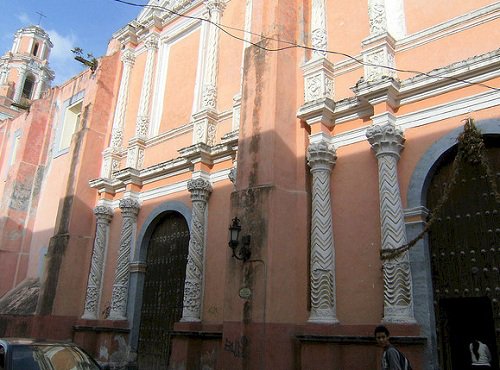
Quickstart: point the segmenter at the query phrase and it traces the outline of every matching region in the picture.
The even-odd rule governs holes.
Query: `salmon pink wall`
[[[168,65],[168,70],[165,91],[162,120],[160,124],[160,133],[179,127],[190,122],[193,111],[193,104],[194,90],[197,73],[199,44],[200,40],[200,30],[195,30],[170,46]]]
[[[425,2],[425,6],[420,0],[406,0],[404,4],[408,34],[412,34],[433,26],[437,24],[445,22],[456,17],[467,15],[473,10],[494,3],[494,1],[488,0],[442,0],[434,2]]]

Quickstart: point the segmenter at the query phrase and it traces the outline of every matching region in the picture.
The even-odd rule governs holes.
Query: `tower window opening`
[[[39,42],[35,43],[33,47],[32,54],[33,56],[37,56],[39,49],[39,43],[37,43]]]
[[[27,99],[31,99],[33,91],[35,81],[34,81],[33,77],[30,76],[26,78],[23,88],[22,93],[22,97],[26,98]]]

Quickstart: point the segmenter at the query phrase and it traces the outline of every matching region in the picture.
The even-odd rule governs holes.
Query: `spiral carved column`
[[[140,207],[139,203],[133,199],[121,199],[119,205],[123,217],[120,244],[118,255],[117,264],[112,292],[111,309],[109,319],[114,320],[125,320],[127,317],[127,310],[129,279],[130,252],[135,241],[137,220],[137,217]]]
[[[375,124],[369,127],[366,135],[376,155],[378,162],[381,229],[381,250],[392,250],[406,244],[407,240],[404,220],[404,216],[397,173],[397,165],[403,145],[404,139],[402,131],[391,122],[380,124]],[[411,323],[415,322],[413,310],[412,285],[408,251],[395,258],[383,261],[384,295],[384,322]]]
[[[336,311],[335,262],[335,256],[330,188],[330,180],[331,172],[336,160],[336,151],[332,144],[323,140],[312,144],[308,148],[307,158],[312,174],[312,211],[311,234],[311,310],[309,322],[318,323],[337,323]]]
[[[203,294],[203,287],[205,242],[206,226],[205,219],[207,203],[212,190],[210,182],[201,178],[189,180],[187,187],[191,194],[192,208],[191,235],[189,245],[188,260],[186,270],[186,276],[184,292],[183,313],[181,321],[186,322],[196,322],[201,320],[201,306]]]
[[[97,223],[90,270],[88,279],[86,296],[83,316],[81,317],[84,319],[98,319],[99,315],[99,305],[101,290],[104,261],[108,243],[110,222],[113,216],[113,212],[111,208],[106,206],[97,206],[94,210],[94,214],[96,215]]]

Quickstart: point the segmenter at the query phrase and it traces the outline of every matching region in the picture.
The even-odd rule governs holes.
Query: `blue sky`
[[[49,61],[50,67],[55,71],[56,75],[53,86],[63,82],[83,69],[81,64],[75,61],[70,50],[76,46],[82,48],[86,54],[90,52],[97,57],[104,55],[109,41],[113,33],[138,16],[142,8],[126,5],[110,0],[0,0],[0,55],[4,55],[12,46],[14,33],[19,29],[26,26],[39,23],[40,17],[37,12],[44,13],[40,24],[48,33],[54,45]],[[132,0],[139,4],[147,4],[147,0]]]

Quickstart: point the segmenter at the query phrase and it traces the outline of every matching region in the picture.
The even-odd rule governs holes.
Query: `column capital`
[[[191,194],[192,201],[201,201],[206,202],[208,199],[212,191],[212,187],[209,181],[202,178],[198,178],[196,179],[188,180],[187,187],[188,190]]]
[[[130,215],[131,216],[136,216],[138,213],[140,209],[140,204],[137,200],[130,198],[124,198],[119,201],[119,208],[121,209],[122,213],[126,213]]]
[[[151,34],[146,37],[144,44],[147,50],[156,50],[158,49],[159,37],[157,34]]]
[[[225,9],[226,5],[227,5],[225,0],[204,0],[204,3],[209,12],[214,11],[216,11],[222,13]]]
[[[110,222],[113,216],[113,211],[110,207],[101,205],[100,206],[96,206],[94,209],[94,213],[98,221],[101,220]]]
[[[122,53],[121,60],[125,66],[133,66],[135,62],[135,56],[134,52],[130,49],[127,49]]]
[[[366,134],[366,136],[377,156],[384,155],[392,155],[399,158],[401,152],[404,147],[405,138],[402,130],[393,123],[389,122],[381,124],[374,124],[368,127]]]
[[[318,141],[320,142],[311,143],[307,150],[307,158],[308,164],[311,168],[311,171],[318,170],[326,170],[330,172],[336,161],[336,150],[333,144],[326,141]]]

